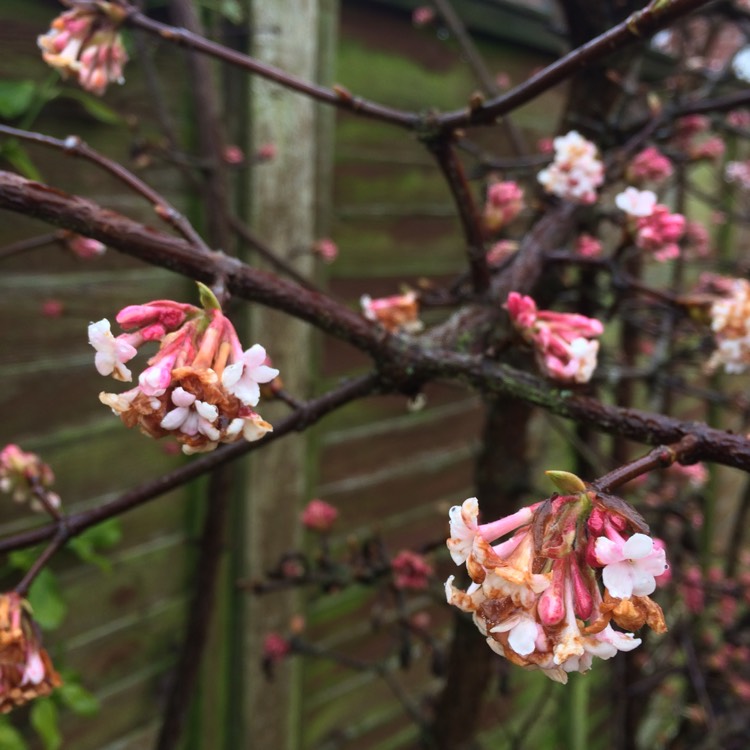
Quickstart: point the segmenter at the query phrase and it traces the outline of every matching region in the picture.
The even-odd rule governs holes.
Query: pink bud
[[[551,585],[541,594],[538,603],[538,613],[540,622],[545,626],[552,626],[557,625],[564,619],[566,611],[565,608],[564,593],[565,579],[564,560],[556,560],[553,564]]]
[[[591,581],[587,581],[579,566],[577,559],[572,555],[570,561],[571,575],[573,587],[574,601],[574,608],[576,616],[583,620],[587,620],[592,614],[594,602],[591,590]]]
[[[338,510],[331,505],[319,499],[313,499],[308,504],[303,511],[301,515],[301,520],[304,526],[311,530],[323,533],[329,532],[337,519],[339,514]]]
[[[277,633],[273,632],[265,636],[263,647],[263,658],[271,662],[277,662],[281,660],[290,653],[291,649],[289,641]]]

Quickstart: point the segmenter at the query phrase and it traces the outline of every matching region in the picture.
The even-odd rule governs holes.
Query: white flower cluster
[[[577,131],[571,131],[565,135],[554,139],[555,158],[551,165],[539,173],[538,180],[547,192],[566,199],[586,204],[593,204],[597,198],[596,190],[604,181],[604,165],[598,157],[595,144],[581,136]]]
[[[717,346],[708,363],[708,369],[712,370],[723,364],[726,373],[735,374],[744,372],[750,365],[750,282],[744,279],[731,279],[731,290],[728,296],[714,300],[710,309],[711,325]]]

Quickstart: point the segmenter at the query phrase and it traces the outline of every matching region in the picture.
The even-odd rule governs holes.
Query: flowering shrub
[[[609,681],[595,708],[618,708],[602,723],[602,744],[739,747],[748,722],[740,709],[748,694],[746,499],[712,465],[750,471],[744,386],[733,381],[750,363],[746,235],[750,99],[742,86],[747,2],[655,1],[625,17],[625,5],[601,11],[585,0],[565,6],[570,38],[589,40],[544,68],[485,65],[456,9],[443,0],[391,18],[408,37],[402,48],[424,43],[424,62],[444,43],[456,44],[478,82],[447,112],[419,98],[436,87],[398,92],[408,111],[326,82],[317,66],[299,72],[286,26],[317,6],[281,0],[253,7],[253,29],[273,29],[274,54],[259,33],[250,56],[241,49],[248,32],[237,3],[203,3],[199,19],[182,0],[158,9],[121,0],[64,0],[67,9],[38,40],[43,59],[69,80],[53,85],[18,80],[0,88],[1,155],[14,172],[0,171],[0,207],[54,225],[53,233],[14,240],[0,250],[0,261],[49,245],[67,253],[60,266],[109,254],[93,265],[120,272],[112,253],[123,253],[200,283],[200,306],[167,298],[126,306],[112,322],[91,311],[83,273],[61,295],[30,297],[29,308],[67,357],[66,327],[86,319],[97,373],[129,385],[98,397],[127,426],[168,442],[155,456],[202,453],[137,486],[62,507],[49,465],[10,442],[0,454],[0,489],[48,515],[39,527],[13,526],[1,542],[18,585],[0,598],[0,710],[7,711],[62,684],[41,643],[29,602],[54,598],[48,563],[63,548],[106,568],[88,535],[124,512],[288,434],[303,431],[356,399],[387,396],[387,418],[377,401],[321,438],[321,459],[253,466],[252,510],[232,508],[232,518],[252,519],[251,555],[242,550],[225,566],[222,557],[241,533],[226,534],[228,498],[224,471],[212,473],[190,620],[169,693],[158,746],[179,741],[214,612],[217,581],[247,566],[223,600],[268,595],[268,607],[248,606],[249,657],[283,688],[291,657],[323,658],[363,674],[362,685],[383,680],[429,745],[445,750],[493,740],[477,736],[490,672],[509,662],[541,675],[506,670],[497,700],[508,745],[526,747],[580,746],[586,730],[585,691]],[[305,148],[321,129],[291,105],[301,96],[406,136],[424,158],[396,151],[391,140],[357,154],[379,176],[418,166],[419,208],[405,202],[411,178],[382,193],[383,205],[345,207],[333,224],[309,188],[325,171],[326,148]],[[285,374],[285,384],[260,342],[245,349],[229,316],[241,299],[267,306],[356,351],[356,363],[302,384],[294,371],[316,371],[319,357],[290,334],[256,325]],[[39,170],[27,142],[104,171],[129,191],[128,199],[103,205],[42,181],[64,169]],[[120,127],[112,153],[132,155],[124,165],[74,135],[61,139],[29,130],[45,105],[67,95],[80,114]],[[195,138],[185,144],[170,123],[170,96],[158,96],[161,73],[143,36],[157,38],[159,56],[175,43],[188,49]],[[619,653],[616,681],[603,665],[575,691],[575,711],[558,722],[572,736],[536,741],[542,700],[529,700],[540,676],[562,682]],[[53,359],[35,350],[13,297],[10,372],[22,396],[11,395],[38,445],[34,411],[50,401],[17,375],[42,372]],[[219,87],[203,55],[273,83],[272,107],[258,95],[250,139],[235,129],[250,103],[240,96],[232,116],[221,110],[221,96],[243,90],[232,75]],[[383,282],[403,293],[355,302],[364,287],[351,230],[362,215],[394,221],[364,252]],[[142,113],[117,112],[94,99],[122,80],[128,57],[120,31],[154,98]],[[148,183],[153,167],[187,176],[203,210],[183,215]],[[514,511],[529,494],[527,471],[553,454],[588,478],[552,471],[559,494]],[[475,476],[476,496],[450,510],[448,552],[467,577],[440,585],[448,559],[433,511]],[[71,698],[63,689],[30,709],[32,723],[50,748],[57,741],[38,718]],[[371,728],[323,736],[329,712],[321,710],[310,745],[362,738]],[[329,597],[344,648],[322,631],[316,597]],[[285,466],[303,467],[308,492],[351,500],[349,507],[307,498]],[[132,196],[152,207],[149,226],[124,215]],[[648,38],[658,66],[618,51]],[[544,118],[515,111],[555,88]],[[328,226],[343,230],[341,259],[320,285],[317,271],[340,256]],[[349,640],[378,632],[378,645],[353,655]],[[204,21],[233,40],[233,49],[203,37]],[[278,606],[269,595],[299,587],[307,593]],[[421,671],[403,687],[400,673],[419,659]],[[480,442],[471,431],[480,409],[486,423]],[[257,703],[285,700],[271,685]],[[435,238],[441,273],[428,274]],[[350,511],[363,495],[365,525]],[[568,702],[555,693],[549,700],[562,715]],[[398,266],[409,238],[408,277]],[[479,523],[479,502],[498,521]],[[466,638],[467,614],[481,632]],[[247,727],[230,727],[226,736],[248,736]],[[242,217],[250,197],[253,227]],[[447,611],[455,616],[455,636],[449,634]]]

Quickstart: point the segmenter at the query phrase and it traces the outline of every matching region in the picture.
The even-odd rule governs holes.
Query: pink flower
[[[331,530],[338,517],[339,513],[335,507],[319,499],[313,499],[308,504],[303,511],[301,515],[301,520],[304,526],[308,529],[322,533],[326,533]]]
[[[511,240],[500,240],[492,245],[487,252],[487,261],[490,266],[499,266],[516,253],[519,247],[518,242]]]
[[[484,225],[489,232],[496,232],[516,218],[523,208],[523,191],[515,182],[507,181],[505,182],[493,182],[488,188],[483,214]]]
[[[287,639],[277,633],[273,632],[267,634],[264,640],[263,647],[263,658],[273,662],[278,662],[282,660],[291,652],[291,647]]]
[[[512,86],[512,80],[510,74],[504,71],[496,73],[495,80],[495,84],[500,91],[506,90]]]
[[[54,507],[60,507],[60,497],[51,490],[55,480],[54,474],[50,466],[43,461],[37,454],[24,451],[14,444],[8,444],[0,452],[0,491],[10,494],[15,502],[31,502],[32,510],[44,510],[36,498],[37,489],[43,491],[48,502]]]
[[[269,142],[260,146],[256,152],[256,159],[259,161],[269,161],[274,159],[277,155],[277,147],[273,142]]]
[[[569,671],[587,672],[594,658],[610,659],[619,651],[630,651],[642,643],[629,632],[615,631],[610,624],[611,620],[630,632],[646,622],[660,633],[666,628],[659,606],[643,595],[636,601],[603,598],[597,573],[602,564],[596,559],[587,561],[599,531],[606,529],[608,534],[628,529],[627,517],[612,513],[580,479],[565,472],[547,472],[559,486],[574,489],[573,495],[557,495],[495,522],[479,525],[477,498],[470,498],[450,511],[451,536],[447,545],[456,564],[464,564],[473,583],[464,591],[455,587],[453,575],[445,583],[446,601],[471,615],[492,650],[526,669],[540,669],[551,679],[565,683]],[[508,538],[493,545],[494,540],[510,534]]]
[[[651,538],[641,533],[634,534],[627,540],[610,529],[609,536],[596,538],[595,551],[597,559],[604,567],[602,575],[604,584],[611,596],[622,599],[634,596],[647,596],[656,589],[655,577],[664,574],[667,569],[666,559],[664,549],[657,548]]]
[[[722,156],[725,150],[725,144],[718,136],[713,136],[703,140],[698,143],[692,143],[689,148],[689,155],[694,159],[704,159],[715,160]]]
[[[652,215],[657,199],[655,193],[648,190],[640,191],[633,187],[628,187],[625,191],[618,194],[615,198],[615,205],[631,217],[646,217]]]
[[[61,317],[64,311],[64,305],[60,300],[54,299],[48,299],[43,302],[41,312],[44,317],[53,318],[57,318]]]
[[[387,330],[393,332],[403,331],[409,333],[416,333],[422,330],[423,325],[419,318],[418,298],[416,292],[409,292],[405,294],[373,299],[367,295],[363,295],[360,300],[361,307],[365,318],[378,323]]]
[[[633,158],[628,167],[626,173],[629,180],[637,184],[641,184],[645,182],[659,183],[670,177],[673,171],[672,162],[655,147],[648,147],[640,152]]]
[[[321,238],[314,243],[312,249],[313,253],[321,258],[325,263],[331,263],[336,260],[339,251],[336,243],[331,238]]]
[[[228,144],[223,148],[222,158],[225,163],[233,166],[242,164],[245,160],[245,155],[242,149],[238,146],[234,144]]]
[[[113,6],[106,11],[92,4],[88,6],[77,7],[63,13],[54,20],[49,32],[37,39],[44,61],[61,72],[64,76],[73,73],[77,75],[79,84],[87,90],[101,96],[111,82],[123,83],[123,69],[128,59],[121,37],[117,30],[125,12]]]
[[[552,154],[554,150],[554,145],[553,138],[545,137],[541,138],[537,141],[537,148],[540,153],[545,154]]]
[[[695,220],[686,222],[685,235],[685,239],[694,255],[700,258],[706,258],[710,253],[710,238],[708,230],[702,222]]]
[[[419,6],[413,10],[412,17],[412,21],[413,25],[419,28],[430,24],[435,18],[435,10],[429,6]]]
[[[393,574],[393,582],[396,588],[401,589],[423,590],[428,587],[429,579],[433,572],[432,568],[423,556],[409,550],[401,550],[391,561],[391,567]]]
[[[449,510],[450,528],[450,537],[447,541],[447,546],[456,565],[464,563],[472,552],[475,538],[479,536],[489,543],[529,523],[532,517],[535,507],[525,507],[515,513],[490,523],[482,525],[478,525],[478,516],[479,508],[477,498],[473,497],[464,501],[461,506],[454,506]]]
[[[575,252],[583,257],[594,258],[600,257],[602,253],[602,244],[598,239],[588,234],[584,233],[578,237],[575,247]]]
[[[135,356],[137,348],[149,341],[159,342],[159,349],[139,376],[137,387],[123,393],[101,393],[100,401],[111,408],[128,427],[138,426],[147,436],[159,438],[171,435],[181,444],[184,453],[189,454],[213,450],[221,443],[258,440],[273,428],[253,410],[260,397],[259,383],[266,383],[277,375],[278,371],[265,365],[266,354],[262,346],[256,345],[244,352],[231,321],[224,315],[210,290],[199,283],[204,309],[168,300],[159,300],[142,305],[129,306],[120,311],[116,319],[130,332],[112,337],[109,321],[103,320],[89,327],[90,343],[97,349],[96,364],[99,373],[130,381],[133,376],[123,364]]]
[[[657,204],[651,214],[638,218],[636,228],[636,244],[639,248],[651,252],[656,260],[662,262],[679,257],[680,249],[677,242],[683,235],[685,228],[685,217],[680,214],[671,214],[666,206]]]
[[[538,310],[532,298],[511,291],[506,303],[513,325],[534,348],[537,363],[544,373],[553,379],[563,382],[585,383],[589,381],[596,367],[599,343],[593,339],[603,333],[603,325],[598,320],[575,314]]]

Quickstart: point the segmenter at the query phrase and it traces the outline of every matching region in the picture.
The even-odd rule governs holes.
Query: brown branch
[[[422,119],[418,114],[381,105],[351,94],[342,87],[328,88],[305,80],[263,62],[192,33],[187,30],[163,24],[146,16],[131,6],[126,6],[127,16],[126,23],[173,43],[190,48],[257,75],[316,100],[370,119],[382,121],[405,128],[412,129],[416,128]]]
[[[150,202],[157,216],[172,226],[190,242],[204,251],[210,250],[201,237],[186,218],[181,214],[160,194],[120,164],[106,157],[90,147],[77,136],[69,136],[64,139],[58,139],[38,133],[22,130],[0,124],[0,133],[61,151],[69,155],[82,158],[95,164],[109,173],[129,188]]]
[[[276,424],[273,432],[266,435],[262,440],[249,443],[244,441],[223,447],[194,460],[187,464],[125,492],[107,503],[66,517],[64,523],[69,538],[77,535],[94,525],[140,506],[213,470],[250,452],[257,450],[287,434],[305,429],[336,409],[354,400],[371,394],[379,387],[379,380],[375,374],[368,374],[347,382],[319,397],[305,402],[303,406]],[[57,534],[61,524],[54,523],[18,533],[0,540],[0,553],[33,546],[53,537]]]
[[[578,71],[622,48],[632,42],[647,37],[664,28],[678,18],[708,3],[712,0],[657,0],[606,32],[564,56],[510,91],[473,108],[454,111],[438,117],[436,122],[442,130],[453,130],[472,126],[492,124],[497,118],[510,112],[540,95]]]
[[[172,750],[179,745],[184,729],[200,670],[214,611],[220,565],[224,549],[225,529],[231,490],[229,467],[223,467],[212,472],[207,494],[199,556],[195,564],[195,576],[193,586],[193,595],[179,659],[171,678],[171,686],[155,750]]]
[[[378,365],[381,387],[393,392],[438,379],[460,381],[486,394],[508,395],[539,406],[555,414],[589,424],[598,430],[650,444],[675,443],[691,433],[696,436],[697,444],[692,460],[706,460],[750,471],[750,440],[742,436],[711,428],[704,423],[683,421],[650,412],[615,407],[575,393],[572,389],[554,388],[538,377],[478,356],[457,353],[443,348],[423,348],[418,340],[388,335],[348,308],[326,297],[217,253],[204,254],[180,239],[157,232],[111,211],[106,211],[90,201],[69,195],[10,173],[0,172],[0,207],[40,218],[97,239],[112,247],[149,262],[208,283],[217,275],[224,278],[230,292],[236,296],[268,305],[301,319],[373,356]],[[555,212],[551,212],[539,222],[545,233],[553,234],[560,229],[546,223]],[[539,268],[524,269],[522,264],[518,274],[521,282],[529,275],[539,274]],[[245,446],[231,446],[227,451],[246,450]]]
[[[446,138],[441,138],[427,145],[434,155],[452,193],[460,219],[466,244],[471,277],[474,290],[479,295],[488,289],[490,279],[484,244],[481,221],[461,162],[458,158],[454,147]]]

